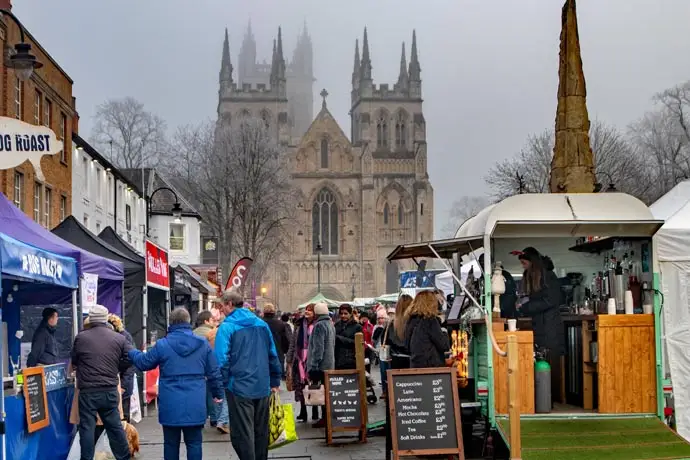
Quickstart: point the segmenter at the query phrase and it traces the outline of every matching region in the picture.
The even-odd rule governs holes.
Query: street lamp
[[[175,223],[181,223],[182,209],[178,197],[175,191],[168,187],[159,187],[151,193],[147,202],[146,223],[146,236],[149,237],[149,224],[150,216],[152,212],[152,203],[154,195],[159,191],[166,190],[173,194],[175,198],[175,202],[171,210],[173,218]]]
[[[317,285],[318,293],[321,293],[321,253],[323,249],[320,240],[317,243],[316,247],[317,259]]]
[[[261,290],[261,294],[262,298],[266,295],[268,291],[267,287],[263,286],[262,285],[260,292]]]
[[[31,52],[31,45],[25,42],[24,28],[18,19],[8,9],[0,9],[0,13],[12,19],[17,25],[19,29],[21,42],[14,45],[15,52],[6,63],[6,67],[12,68],[15,72],[16,77],[21,81],[25,81],[29,80],[34,70],[42,67],[43,65]]]
[[[355,298],[355,283],[356,277],[354,271],[351,276],[352,286],[352,292],[351,292],[353,301]]]

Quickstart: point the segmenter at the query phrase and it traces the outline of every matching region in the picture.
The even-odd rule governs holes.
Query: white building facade
[[[131,181],[116,168],[94,148],[76,134],[73,134],[72,203],[72,215],[93,233],[97,235],[109,225],[115,232],[138,251],[143,253],[145,232],[146,205],[137,182]]]

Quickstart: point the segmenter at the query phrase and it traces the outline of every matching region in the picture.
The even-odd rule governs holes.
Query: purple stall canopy
[[[124,280],[124,269],[122,263],[101,257],[79,248],[55,235],[32,220],[13,204],[4,194],[0,193],[0,225],[3,233],[23,242],[56,254],[74,258],[77,262],[79,274],[88,273],[98,275],[100,279],[119,281]]]

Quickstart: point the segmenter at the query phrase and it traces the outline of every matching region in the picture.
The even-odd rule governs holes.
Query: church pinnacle
[[[413,30],[412,44],[411,53],[411,57],[409,67],[409,80],[412,81],[417,82],[421,81],[421,69],[418,58],[417,44],[416,35],[416,30]]]
[[[370,56],[368,38],[367,29],[365,26],[364,30],[361,65],[360,70],[360,80],[372,80],[372,66]]]
[[[398,87],[403,88],[403,89],[407,87],[409,82],[407,64],[406,60],[405,45],[404,41],[402,44],[402,48],[400,64],[400,69],[398,79]]]
[[[354,64],[353,68],[352,79],[352,84],[353,88],[357,88],[359,86],[360,72],[360,59],[358,39],[356,39],[355,48]]]
[[[232,73],[233,69],[232,67],[229,48],[229,43],[228,30],[226,27],[222,54],[221,67],[219,78],[219,82],[222,84],[232,84]]]

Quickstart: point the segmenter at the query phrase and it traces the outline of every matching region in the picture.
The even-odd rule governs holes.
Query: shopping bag
[[[304,389],[304,394],[305,404],[308,406],[321,406],[325,405],[325,390],[323,385],[319,386],[311,385]]]
[[[140,400],[139,395],[138,380],[135,374],[133,381],[133,390],[132,394],[130,398],[130,421],[134,423],[140,423],[142,419],[142,414]]]
[[[66,460],[79,460],[81,459],[80,436],[78,430],[73,440],[68,456]]]
[[[291,369],[288,369],[286,373],[286,388],[288,392],[290,392],[294,391],[293,373]]]
[[[269,421],[269,449],[275,449],[285,445],[289,444],[298,440],[293,412],[293,408],[291,404],[282,404],[277,393],[272,393],[270,398]]]
[[[115,460],[115,458],[110,447],[106,432],[104,430],[95,446],[95,453],[94,460]],[[80,460],[81,456],[80,437],[78,431],[72,442],[72,445],[66,460]]]

